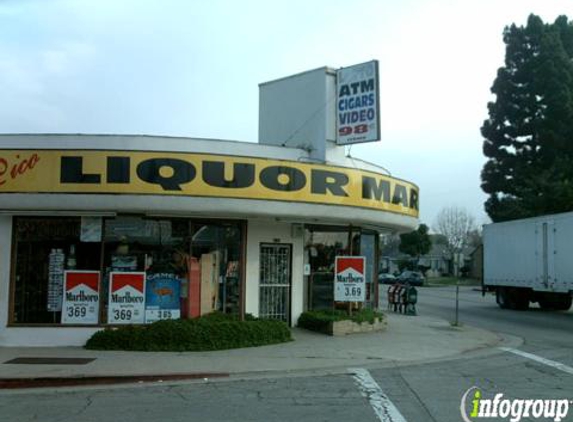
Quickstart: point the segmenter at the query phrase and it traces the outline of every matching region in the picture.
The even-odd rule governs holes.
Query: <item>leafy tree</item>
[[[400,273],[406,270],[414,270],[414,269],[413,265],[410,259],[401,259],[397,261],[398,269],[398,270]]]
[[[573,22],[568,22],[567,17],[561,16],[552,24],[545,24],[538,16],[530,15],[526,26],[518,27],[514,24],[504,29],[503,38],[506,48],[505,65],[499,69],[491,90],[496,99],[488,104],[489,116],[480,130],[484,137],[483,152],[488,159],[482,171],[482,189],[490,196],[484,206],[493,222],[573,210]]]
[[[401,234],[400,237],[400,242],[399,251],[416,258],[416,264],[421,255],[427,254],[431,248],[431,240],[429,234],[428,235],[429,229],[425,224],[420,224],[417,229],[409,233]]]

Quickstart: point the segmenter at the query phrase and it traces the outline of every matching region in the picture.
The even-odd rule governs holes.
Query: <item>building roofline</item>
[[[287,76],[260,83],[259,82],[259,87],[275,83],[281,81],[287,80],[293,78],[299,77],[303,75],[321,70],[324,70],[325,74],[336,75],[336,69],[326,66],[322,66],[324,67],[320,67],[313,69],[301,72],[291,75]]]

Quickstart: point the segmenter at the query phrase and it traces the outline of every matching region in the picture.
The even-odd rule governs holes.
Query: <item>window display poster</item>
[[[145,323],[151,323],[163,319],[176,319],[180,318],[180,293],[181,279],[174,274],[166,273],[159,273],[157,274],[148,274],[146,281],[145,310]]]
[[[62,249],[52,249],[49,255],[48,291],[47,306],[47,310],[51,312],[60,312],[62,309],[63,287],[64,281],[64,268],[65,256]]]
[[[134,272],[137,268],[137,257],[130,255],[114,255],[111,257],[111,261],[112,271]]]
[[[335,259],[335,289],[334,300],[338,302],[363,302],[365,299],[365,257],[361,256],[337,256]]]
[[[109,292],[108,315],[108,323],[113,324],[143,324],[145,320],[145,288],[146,276],[145,272],[112,272],[110,275]]]
[[[62,324],[98,324],[99,303],[100,271],[64,271],[64,288],[63,303],[61,321]]]
[[[82,216],[81,219],[81,225],[80,238],[81,242],[100,242],[102,238],[102,217],[90,217]]]

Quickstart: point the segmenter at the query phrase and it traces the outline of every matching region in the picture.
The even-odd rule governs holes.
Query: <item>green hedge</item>
[[[236,317],[230,317],[220,314],[212,314],[200,318],[188,320],[162,320],[148,325],[107,328],[94,334],[86,343],[85,348],[95,350],[161,351],[206,351],[258,346],[286,342],[292,340],[290,331],[286,324],[280,321],[258,320],[251,316],[240,322]]]
[[[382,320],[384,315],[369,309],[363,309],[363,310],[353,312],[351,316],[346,311],[340,310],[316,310],[304,312],[299,318],[298,323],[299,327],[315,331],[323,331],[327,329],[329,323],[337,321],[347,320],[351,320],[358,323],[366,322],[373,325],[375,318]]]

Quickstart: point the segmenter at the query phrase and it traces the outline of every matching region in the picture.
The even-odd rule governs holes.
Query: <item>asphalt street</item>
[[[472,325],[477,327],[504,334],[522,337],[525,341],[525,348],[529,350],[545,350],[549,352],[564,349],[573,350],[573,311],[559,312],[542,310],[535,303],[528,311],[502,310],[496,305],[494,294],[488,293],[484,298],[481,292],[474,288],[465,286],[460,288],[459,317],[462,324]],[[440,317],[452,321],[455,317],[455,287],[426,288],[419,288],[420,300],[418,308],[421,314]]]
[[[462,288],[460,296],[460,319],[462,323],[499,332],[507,338],[506,345],[528,353],[539,360],[519,355],[498,348],[473,352],[459,359],[397,367],[378,367],[374,364],[360,371],[372,381],[357,376],[357,370],[351,368],[312,374],[303,373],[253,377],[239,380],[202,381],[168,384],[47,390],[8,391],[0,393],[0,421],[45,421],[49,422],[114,421],[297,421],[382,421],[461,422],[460,405],[464,392],[474,386],[480,388],[483,398],[491,398],[499,392],[509,399],[573,399],[573,374],[566,371],[573,366],[573,312],[549,312],[535,309],[525,312],[498,309],[492,296],[483,296],[470,288]],[[420,313],[454,320],[455,288],[420,288],[418,309]],[[522,421],[555,420],[522,416]],[[571,409],[563,420],[573,420],[573,404]],[[482,419],[489,421],[511,420],[507,417]]]

